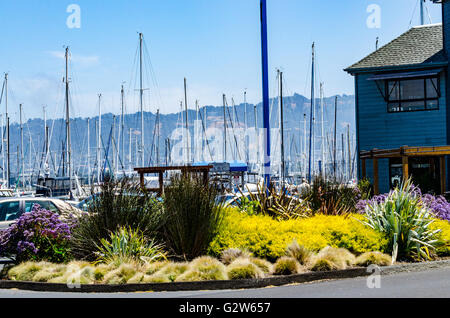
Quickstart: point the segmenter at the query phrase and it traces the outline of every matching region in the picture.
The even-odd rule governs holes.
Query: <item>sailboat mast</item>
[[[258,122],[257,105],[254,105],[254,109],[255,127],[255,136],[256,140],[257,152],[256,164],[259,164],[260,160],[260,153],[259,136]]]
[[[101,108],[101,99],[102,95],[100,94],[98,95],[99,113],[98,125],[97,138],[97,182],[100,183],[101,171],[101,137],[102,125],[101,119],[102,115]]]
[[[334,127],[333,154],[333,165],[334,179],[336,179],[337,153],[337,108],[338,98],[336,95],[335,102],[335,106],[334,123]]]
[[[284,141],[284,121],[283,100],[283,74],[284,73],[279,70],[278,69],[279,85],[279,95],[280,117],[280,131],[281,143],[280,147],[281,161],[280,170],[281,184],[284,185],[285,177],[285,162]]]
[[[66,47],[65,57],[66,65],[65,90],[66,112],[66,155],[67,165],[69,180],[69,185],[71,191],[72,189],[72,169],[71,146],[71,140],[70,127],[69,94],[69,86],[68,69],[68,65],[69,49],[70,48]]]
[[[141,125],[141,145],[140,149],[141,155],[141,166],[144,167],[145,163],[145,153],[144,155],[145,148],[144,127],[144,123],[143,102],[143,50],[143,34],[139,32],[139,49],[140,55],[139,53],[140,63],[140,103]]]
[[[325,152],[325,144],[324,125],[324,98],[323,87],[323,83],[320,83],[320,90],[321,110],[321,138],[322,166],[322,175],[326,177],[326,170],[325,157],[326,159]]]
[[[23,126],[23,121],[22,116],[23,106],[21,103],[19,106],[20,128],[20,157],[21,167],[20,178],[22,183],[22,187],[24,187],[25,182],[24,177],[24,153]]]
[[[185,123],[186,135],[186,139],[185,144],[186,142],[186,164],[187,166],[190,162],[190,158],[189,139],[189,133],[188,116],[188,112],[187,93],[187,80],[188,79],[184,78],[184,85],[185,109]]]
[[[314,90],[315,75],[314,71],[315,65],[315,45],[313,42],[312,49],[312,66],[311,87],[311,102],[310,123],[310,130],[309,151],[308,172],[308,180],[310,184],[312,180],[311,176],[312,172],[312,160],[314,160],[314,158],[312,158],[312,141],[314,137],[314,131],[313,127],[314,123],[313,121],[314,113],[314,107],[315,103]]]
[[[227,144],[226,140],[227,132],[226,111],[226,96],[227,95],[223,94],[223,107],[224,121],[223,140],[223,162],[226,162],[227,156]]]
[[[5,117],[6,122],[6,126],[7,152],[6,160],[7,162],[7,183],[9,189],[11,187],[10,180],[10,175],[11,169],[10,171],[11,166],[10,161],[10,124],[8,112],[8,73],[6,73],[5,76],[5,109],[6,119]]]
[[[245,157],[246,163],[248,166],[249,162],[249,142],[248,129],[248,125],[247,102],[247,93],[248,92],[244,91],[244,133],[245,153]]]
[[[124,133],[125,129],[124,122],[124,87],[122,84],[121,89],[121,138],[120,136],[121,142],[121,154],[122,162],[124,162],[125,154],[125,150],[124,145],[125,147]]]
[[[91,186],[91,175],[90,156],[90,118],[87,118],[87,166],[88,184],[90,188]]]

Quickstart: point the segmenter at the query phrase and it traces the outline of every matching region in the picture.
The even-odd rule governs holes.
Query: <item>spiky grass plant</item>
[[[137,262],[144,261],[148,263],[167,259],[167,258],[162,245],[156,243],[152,240],[148,240],[140,230],[127,227],[123,227],[112,233],[111,232],[109,240],[102,239],[97,253],[99,262],[107,264],[113,264],[117,266],[124,263]]]
[[[221,262],[227,265],[231,264],[233,261],[239,258],[248,258],[252,257],[252,253],[246,249],[233,248],[229,248],[231,249],[224,250],[221,254],[220,258]]]
[[[33,282],[48,282],[48,281],[57,277],[63,276],[66,272],[67,266],[62,264],[53,264],[45,267],[34,275],[32,279]]]
[[[147,275],[153,275],[169,263],[168,261],[158,261],[156,262],[143,264],[143,272]]]
[[[226,270],[226,266],[216,259],[211,257],[205,256],[197,258],[191,262],[188,270],[181,275],[176,278],[176,281],[194,281],[217,280],[227,280],[228,278]]]
[[[294,258],[302,265],[304,265],[308,263],[313,253],[302,245],[299,245],[297,241],[293,240],[291,244],[287,246],[286,251],[286,255],[290,257]]]
[[[141,231],[145,237],[159,239],[160,230],[165,221],[162,205],[160,202],[153,198],[151,193],[146,191],[141,188],[140,184],[130,179],[124,178],[119,181],[106,180],[102,185],[99,193],[93,193],[95,196],[88,208],[88,213],[79,219],[78,225],[74,228],[71,242],[72,252],[77,259],[85,259],[91,261],[97,260],[98,246],[101,246],[102,240],[109,240],[111,233],[115,232],[122,227]]]
[[[185,260],[191,260],[205,254],[210,243],[217,233],[223,218],[223,206],[216,204],[217,189],[212,185],[203,183],[205,181],[194,175],[187,175],[174,175],[171,179],[171,184],[165,190],[164,201],[165,213],[170,222],[167,222],[164,228],[168,247],[172,250],[173,254]]]
[[[315,257],[311,262],[309,266],[309,269],[312,271],[331,271],[340,269],[336,266],[336,264],[325,258],[317,258]]]
[[[434,255],[436,247],[439,243],[439,229],[433,230],[432,225],[435,220],[430,209],[425,206],[420,197],[414,193],[410,179],[401,185],[401,187],[391,191],[384,202],[380,203],[372,202],[367,205],[365,211],[365,224],[374,229],[384,233],[389,237],[393,261],[395,262],[398,258],[403,259],[427,260],[431,259]]]
[[[366,267],[373,264],[375,265],[382,266],[387,266],[392,265],[392,257],[389,255],[380,252],[374,251],[376,252],[370,252],[364,253],[360,255],[356,258],[355,265],[360,266]]]
[[[248,258],[236,258],[231,264],[227,266],[227,272],[228,278],[232,280],[245,279],[256,279],[264,277],[264,272],[255,264]]]
[[[284,256],[284,257],[279,258],[273,266],[273,274],[276,275],[291,275],[301,273],[305,271],[304,269],[296,259],[291,257]]]

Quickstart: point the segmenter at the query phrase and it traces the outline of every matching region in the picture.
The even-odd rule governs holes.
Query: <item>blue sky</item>
[[[26,118],[42,117],[42,106],[47,105],[49,117],[62,117],[64,113],[63,90],[64,63],[63,56],[64,46],[69,45],[72,55],[71,64],[72,116],[93,116],[97,114],[97,94],[102,93],[104,111],[120,112],[120,85],[125,82],[127,94],[127,112],[138,111],[134,64],[139,32],[143,32],[153,68],[146,85],[145,110],[154,112],[160,107],[162,114],[179,110],[179,103],[183,98],[183,78],[187,76],[189,104],[192,108],[196,99],[203,105],[220,105],[223,92],[238,103],[243,101],[243,91],[247,89],[249,102],[254,103],[261,101],[259,0],[253,0],[47,0],[0,0],[1,41],[0,48],[0,73],[9,72],[10,108],[13,120],[17,119],[18,104],[23,103]],[[385,44],[419,22],[417,0],[268,0],[270,81],[272,96],[276,95],[275,70],[280,67],[284,72],[287,94],[297,93],[309,96],[309,82],[311,43],[316,42],[319,77],[324,83],[325,96],[354,93],[353,78],[342,70],[374,50],[376,37],[380,37],[380,45]],[[70,4],[77,4],[81,9],[81,29],[69,29],[65,22],[70,14],[65,11]],[[366,10],[371,3],[381,7],[381,28],[368,28],[366,22],[370,14]],[[429,2],[427,7],[433,23],[441,22],[441,6]]]

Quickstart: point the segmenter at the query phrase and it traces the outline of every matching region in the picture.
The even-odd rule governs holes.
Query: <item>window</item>
[[[20,201],[7,201],[9,202],[4,202],[0,203],[0,222],[5,221],[13,221],[19,218],[21,214],[20,211]]]
[[[431,77],[433,78],[412,79],[390,80],[386,81],[386,93],[388,105],[388,112],[405,112],[412,111],[435,110],[439,110],[439,100],[440,94],[438,77]]]
[[[31,212],[33,208],[35,205],[39,205],[42,208],[50,211],[56,213],[60,212],[59,211],[53,203],[49,201],[25,201],[25,212]]]

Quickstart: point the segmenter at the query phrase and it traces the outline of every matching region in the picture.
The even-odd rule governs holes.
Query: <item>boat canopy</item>
[[[193,166],[200,166],[211,165],[215,168],[210,172],[214,172],[214,170],[219,171],[217,170],[223,170],[221,171],[222,173],[224,169],[229,170],[227,172],[247,172],[248,170],[248,166],[246,163],[237,161],[228,161],[224,162],[199,162],[193,163]]]

